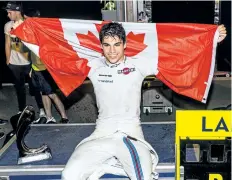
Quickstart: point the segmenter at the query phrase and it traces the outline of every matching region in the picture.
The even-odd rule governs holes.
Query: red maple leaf
[[[102,23],[100,24],[95,24],[96,28],[98,32],[99,34],[100,32],[100,31],[103,25],[104,25],[111,22],[112,21],[102,21]]]
[[[94,50],[100,53],[102,53],[102,50],[100,44],[100,40],[91,32],[89,30],[87,35],[83,34],[77,33],[76,34],[81,46]]]
[[[129,57],[134,56],[143,51],[143,50],[148,46],[143,43],[145,35],[144,33],[140,34],[136,34],[136,35],[132,32],[130,32],[127,36],[127,46],[125,50],[125,55]],[[76,35],[79,41],[81,46],[91,49],[100,53],[102,53],[102,48],[101,50],[100,42],[99,38],[95,36],[92,32],[88,31],[88,33],[87,35],[78,33],[76,33]],[[103,22],[102,24],[95,24],[97,31],[100,32],[100,30],[104,24],[105,24],[109,23],[104,21]]]
[[[138,34],[136,35],[132,32],[131,32],[127,35],[126,39],[127,37],[127,46],[125,50],[125,55],[129,57],[135,56],[136,55],[144,50],[144,49],[148,46],[143,43],[144,41],[145,34],[144,33],[142,34]]]

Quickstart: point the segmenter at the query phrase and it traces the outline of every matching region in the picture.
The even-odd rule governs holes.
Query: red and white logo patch
[[[131,72],[134,72],[135,70],[135,68],[126,68],[128,67],[121,69],[123,70],[118,70],[118,74],[122,74],[127,75]]]

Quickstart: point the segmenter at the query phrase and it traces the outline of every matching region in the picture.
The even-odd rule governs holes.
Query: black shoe
[[[70,121],[66,118],[61,118],[60,123],[65,124],[66,124]]]
[[[9,121],[7,120],[0,119],[0,125],[5,124]]]
[[[45,117],[40,117],[40,118],[34,121],[33,123],[36,124],[46,124],[47,120],[47,118]]]
[[[56,124],[56,122],[52,121],[48,121],[50,122],[46,122],[46,124]]]
[[[7,143],[8,143],[9,140],[15,135],[15,131],[13,130],[7,134],[6,133],[6,137],[4,141],[3,146]],[[0,137],[0,139],[1,139],[1,138]]]
[[[0,132],[0,139],[2,139],[5,135],[3,132]]]

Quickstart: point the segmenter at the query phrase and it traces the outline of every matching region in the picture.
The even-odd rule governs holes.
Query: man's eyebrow
[[[103,42],[102,45],[109,45],[111,44],[107,43]],[[113,45],[116,45],[121,44],[123,42],[118,42]]]

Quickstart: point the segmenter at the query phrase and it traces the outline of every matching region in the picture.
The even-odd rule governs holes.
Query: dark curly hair
[[[102,43],[104,38],[107,36],[114,37],[116,36],[123,41],[124,45],[126,41],[126,34],[124,29],[122,25],[116,22],[112,22],[104,25],[103,26],[100,31],[99,36],[100,42]]]

